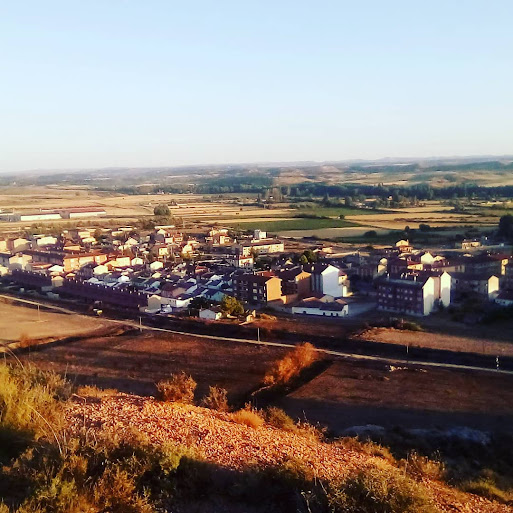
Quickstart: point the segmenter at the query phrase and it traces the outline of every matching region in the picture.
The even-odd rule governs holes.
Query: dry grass
[[[232,418],[236,423],[248,426],[256,429],[260,427],[264,424],[264,420],[260,414],[255,410],[248,407],[242,409],[232,414]]]
[[[413,451],[408,455],[407,459],[402,461],[401,464],[409,476],[418,479],[428,478],[434,480],[441,480],[445,478],[446,469],[444,463],[437,459],[431,459],[421,455],[414,451]]]
[[[345,480],[338,485],[329,499],[334,512],[355,513],[435,513],[439,511],[427,490],[423,485],[412,480],[396,469],[385,465],[378,465],[368,468]]]
[[[227,398],[227,390],[216,386],[210,386],[208,395],[203,398],[201,405],[204,407],[214,410],[222,412],[228,412],[230,409]]]
[[[22,333],[19,338],[19,339],[18,343],[19,347],[24,348],[30,347],[36,344],[37,342],[36,340],[30,337],[26,333]]]
[[[279,429],[292,432],[297,430],[296,424],[292,418],[285,413],[282,409],[275,407],[268,407],[265,412],[265,419],[268,424]]]
[[[160,398],[165,401],[173,402],[177,402],[185,404],[192,404],[194,401],[194,395],[197,385],[196,381],[190,376],[183,372],[172,375],[170,379],[161,381],[157,383],[157,388]]]
[[[291,379],[299,375],[302,370],[310,366],[318,359],[318,355],[317,351],[313,345],[309,343],[305,343],[295,347],[282,358],[276,362],[264,378],[263,383],[269,386],[289,383]]]
[[[83,397],[89,397],[101,399],[101,398],[112,397],[118,394],[119,392],[118,390],[109,388],[107,389],[103,389],[95,386],[89,385],[84,385],[86,386],[81,386],[77,388],[76,395]]]

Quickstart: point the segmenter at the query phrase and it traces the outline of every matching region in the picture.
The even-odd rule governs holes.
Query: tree
[[[190,308],[200,310],[205,308],[209,308],[211,306],[212,302],[206,298],[200,296],[196,296],[198,297],[193,298],[190,303]]]
[[[308,263],[313,263],[317,261],[317,255],[310,249],[306,249],[303,253]]]
[[[499,233],[498,231],[499,236],[507,240],[513,240],[513,215],[509,214],[501,217],[499,223]]]
[[[169,207],[165,204],[161,204],[154,207],[154,214],[155,216],[164,217],[169,217],[170,215],[170,211]]]
[[[233,315],[240,315],[244,313],[244,308],[241,302],[235,298],[227,295],[222,298],[221,304],[221,308],[225,313]]]

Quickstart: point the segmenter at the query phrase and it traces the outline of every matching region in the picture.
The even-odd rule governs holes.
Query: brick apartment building
[[[281,286],[282,280],[279,278],[269,273],[260,273],[258,274],[247,273],[234,276],[233,281],[233,288],[234,296],[241,301],[252,304],[266,304],[267,302],[280,299],[282,295]]]

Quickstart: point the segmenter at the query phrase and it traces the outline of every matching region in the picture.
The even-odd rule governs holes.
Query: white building
[[[216,321],[222,318],[222,311],[217,307],[212,307],[210,308],[204,309],[199,312],[199,318],[206,320]]]
[[[295,314],[311,315],[327,317],[342,317],[347,316],[349,312],[347,303],[342,300],[337,300],[333,302],[326,302],[312,298],[303,301],[292,307],[292,313]]]
[[[317,263],[304,266],[304,271],[311,273],[311,287],[313,292],[330,295],[336,298],[344,296],[344,286],[339,268],[327,263],[322,263]],[[347,286],[345,289],[347,294]]]

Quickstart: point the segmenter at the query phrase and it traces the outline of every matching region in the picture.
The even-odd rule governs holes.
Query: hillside
[[[480,446],[481,453],[488,452],[488,461],[470,445],[456,445],[457,456],[466,454],[468,459],[454,465],[454,458],[432,459],[411,450],[409,441],[403,454],[372,442],[349,437],[338,439],[329,438],[323,430],[304,422],[296,422],[276,407],[257,409],[249,405],[231,412],[224,389],[211,387],[199,406],[194,406],[196,382],[184,372],[157,383],[157,392],[167,401],[88,386],[78,388],[60,375],[17,360],[16,364],[0,364],[0,513],[405,513],[467,512],[472,513],[513,512],[511,481],[512,437],[503,436],[495,447]],[[264,388],[284,386],[297,371],[315,362],[314,348],[305,344],[288,353],[269,370],[262,382]]]
[[[256,427],[238,424],[234,420],[233,414],[214,411],[196,406],[161,402],[152,398],[121,394],[116,394],[101,398],[77,399],[67,408],[67,417],[76,433],[85,426],[97,432],[104,430],[130,436],[134,429],[139,431],[158,447],[168,443],[194,451],[196,457],[223,468],[241,472],[248,468],[263,470],[268,468],[301,463],[313,479],[329,482],[351,479],[360,472],[372,472],[376,469],[387,474],[399,473],[397,462],[393,461],[385,450],[381,455],[379,449],[371,450],[365,444],[342,442],[326,443],[313,436],[311,431],[287,432],[266,424]],[[513,508],[462,492],[448,486],[441,481],[427,476],[417,476],[415,484],[425,489],[433,507],[421,511],[498,512],[511,512]],[[375,511],[397,511],[384,508]]]

